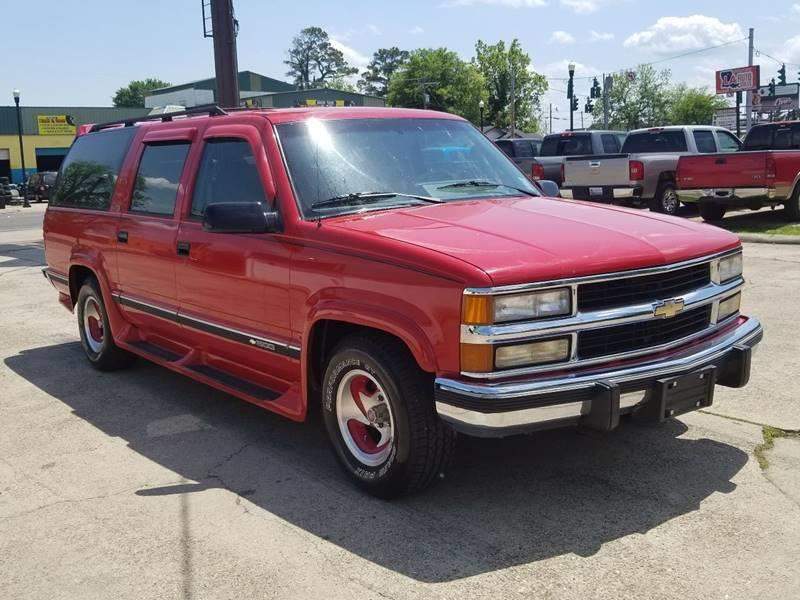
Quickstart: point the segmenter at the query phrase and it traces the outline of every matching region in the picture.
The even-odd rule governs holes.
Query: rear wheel
[[[378,335],[357,335],[345,339],[335,350],[327,366],[323,384],[322,404],[324,421],[339,462],[358,486],[375,496],[387,499],[420,490],[431,484],[445,469],[453,453],[456,434],[438,418],[434,410],[433,383],[428,375],[421,371],[405,347],[397,341]]]
[[[678,198],[675,186],[671,183],[662,183],[658,188],[654,197],[650,202],[650,210],[654,212],[658,212],[663,214],[676,215],[680,206],[680,202]]]
[[[785,202],[783,210],[785,218],[790,221],[800,221],[800,187],[797,187],[790,198]]]
[[[113,341],[107,313],[98,282],[93,277],[85,281],[81,287],[77,299],[77,312],[80,338],[84,351],[92,366],[100,370],[107,371],[122,369],[132,364],[135,360],[135,356],[120,348]]]
[[[722,220],[726,212],[726,206],[716,203],[712,203],[704,202],[699,205],[699,212],[704,221],[711,222],[717,222]]]

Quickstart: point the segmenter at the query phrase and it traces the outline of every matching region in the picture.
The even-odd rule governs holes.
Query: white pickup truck
[[[678,160],[685,155],[737,151],[741,146],[739,139],[731,132],[723,128],[708,126],[671,126],[636,130],[629,133],[622,147],[621,154],[567,157],[564,167],[564,180],[561,193],[563,197],[609,203],[647,204],[652,211],[676,215],[680,202],[676,192],[675,177]]]

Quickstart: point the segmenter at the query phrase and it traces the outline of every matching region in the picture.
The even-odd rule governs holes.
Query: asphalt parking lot
[[[446,479],[427,493],[387,504],[360,494],[339,474],[320,423],[295,424],[143,361],[127,371],[109,374],[94,372],[83,358],[74,318],[57,303],[56,294],[42,276],[41,206],[0,210],[0,575],[0,598],[480,598],[797,598],[800,579],[800,437],[780,437],[771,449],[764,448],[763,426],[800,431],[800,324],[795,312],[800,291],[800,246],[746,245],[745,312],[760,316],[767,334],[757,354],[750,386],[742,391],[718,388],[714,406],[656,428],[625,424],[609,436],[566,429],[505,440],[461,439],[457,459]]]

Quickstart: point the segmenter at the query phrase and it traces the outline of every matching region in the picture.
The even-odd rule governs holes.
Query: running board
[[[227,387],[262,401],[271,402],[277,399],[281,394],[275,391],[235,376],[210,366],[202,364],[196,364],[192,365],[188,365],[187,369]]]
[[[128,343],[132,346],[143,353],[154,356],[162,360],[169,362],[175,362],[181,359],[183,357],[178,354],[164,348],[156,345],[147,341],[135,341]]]

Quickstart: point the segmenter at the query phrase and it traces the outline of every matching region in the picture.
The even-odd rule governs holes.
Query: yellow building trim
[[[25,163],[26,169],[35,172],[36,168],[36,149],[41,148],[68,148],[74,140],[74,136],[70,135],[55,135],[51,136],[31,135],[23,135],[23,144],[25,155]],[[5,149],[9,151],[10,165],[11,169],[19,169],[22,167],[19,150],[19,140],[17,135],[0,135],[0,149]]]

